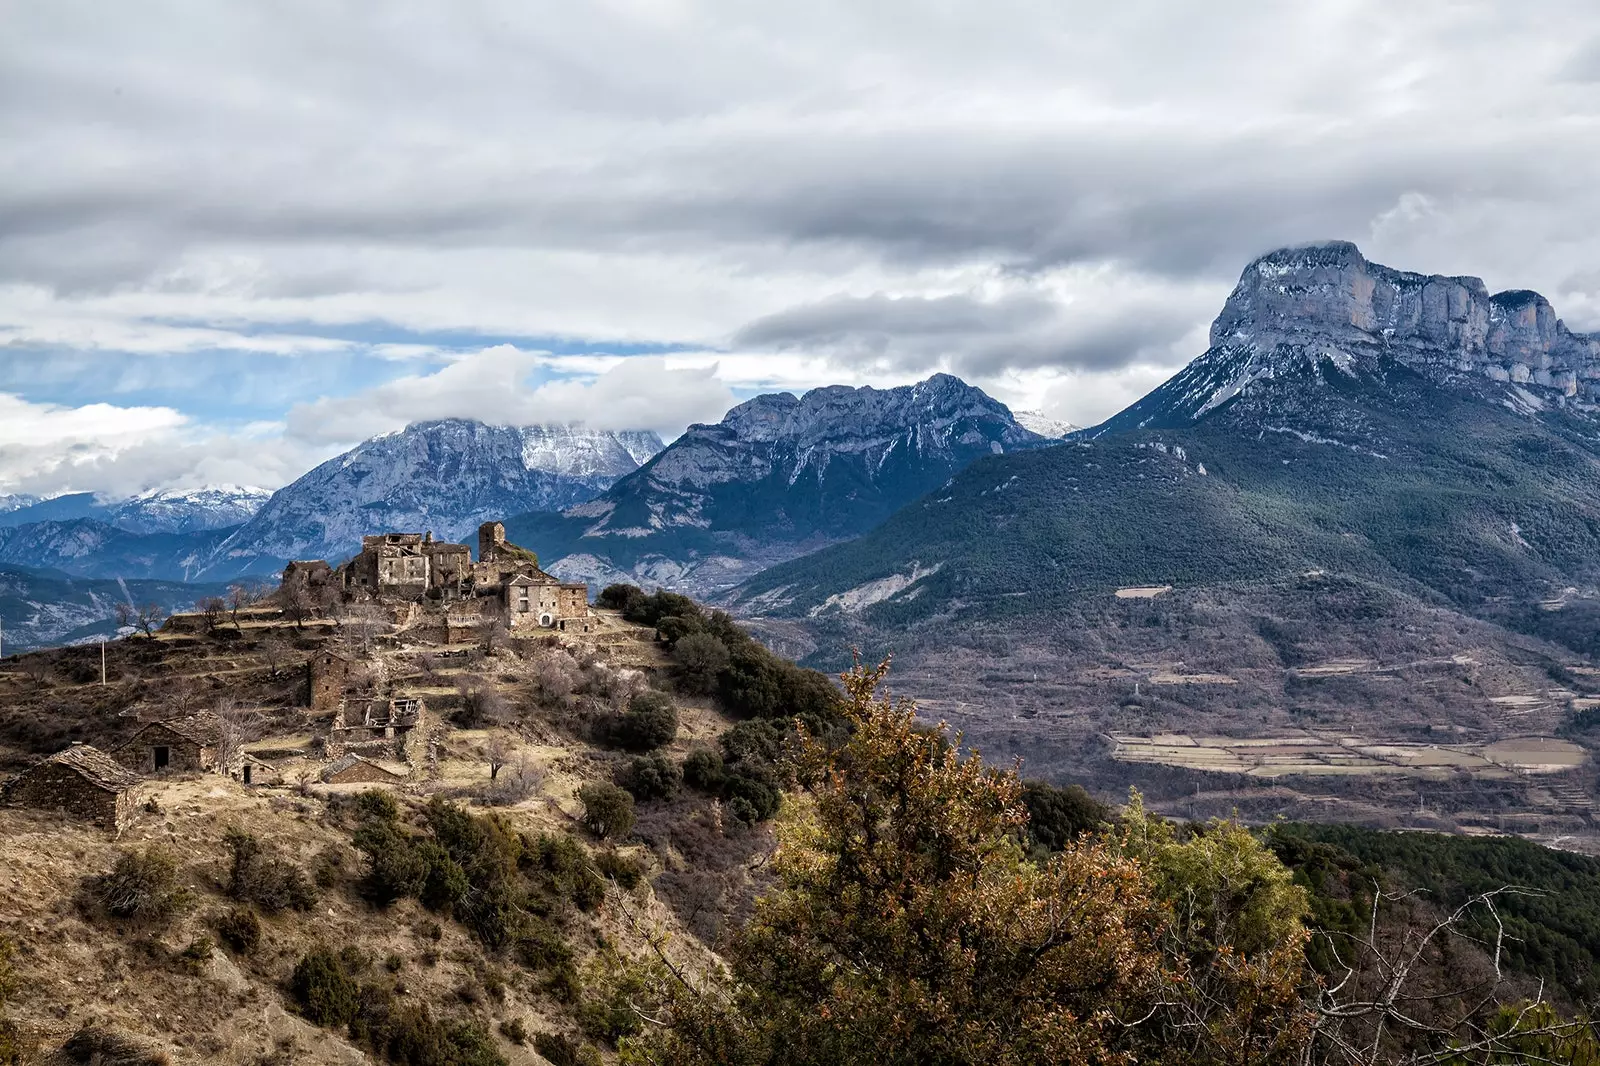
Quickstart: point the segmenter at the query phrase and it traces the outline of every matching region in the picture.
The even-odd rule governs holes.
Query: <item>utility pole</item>
[[[100,683],[103,688],[106,684],[106,640],[102,636],[101,645],[101,676]]]

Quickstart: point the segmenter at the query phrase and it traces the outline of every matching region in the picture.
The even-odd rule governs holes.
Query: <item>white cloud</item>
[[[1093,423],[1199,352],[1205,327],[1246,260],[1276,245],[1326,237],[1355,238],[1371,258],[1410,270],[1481,274],[1491,286],[1541,289],[1574,327],[1600,327],[1600,277],[1586,223],[1600,214],[1598,34],[1589,0],[1546,0],[1534,14],[1507,4],[1285,4],[998,0],[932,7],[897,1],[754,6],[721,0],[572,4],[486,0],[461,7],[393,0],[380,13],[321,3],[193,5],[157,0],[145,5],[18,5],[0,41],[0,342],[22,351],[201,355],[220,351],[295,375],[309,362],[356,353],[418,363],[417,374],[347,395],[315,393],[286,415],[287,435],[252,450],[272,464],[424,417],[560,418],[676,429],[718,415],[731,390],[900,383],[951,369],[1010,402]],[[485,359],[479,337],[684,347],[657,361],[510,351]],[[112,476],[119,452],[100,442],[17,462]],[[166,459],[218,436],[197,400]],[[394,334],[462,335],[459,352]]]
[[[350,442],[400,428],[412,422],[446,418],[467,418],[494,424],[581,423],[597,429],[653,429],[673,437],[690,421],[718,420],[732,401],[732,392],[716,377],[715,368],[672,368],[661,357],[566,358],[499,345],[461,358],[432,373],[406,376],[348,396],[324,398],[289,410],[287,436],[308,443]],[[530,383],[535,372],[552,364],[567,370],[598,369],[597,376]]]

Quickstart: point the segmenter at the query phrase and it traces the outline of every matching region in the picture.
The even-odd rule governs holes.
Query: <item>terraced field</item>
[[[1379,742],[1360,737],[1301,734],[1254,738],[1239,738],[1168,733],[1146,736],[1112,733],[1113,758],[1121,762],[1150,764],[1267,778],[1295,776],[1394,775],[1441,779],[1463,770],[1490,779],[1536,774],[1558,774],[1576,769],[1588,761],[1587,753],[1575,744],[1560,739],[1541,737],[1510,738],[1485,745],[1455,745]]]

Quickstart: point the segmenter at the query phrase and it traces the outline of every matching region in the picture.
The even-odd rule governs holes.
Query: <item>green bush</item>
[[[624,855],[612,847],[604,851],[596,858],[595,865],[601,875],[614,881],[621,887],[630,891],[637,886],[643,878],[644,872],[643,864],[636,859]]]
[[[315,905],[316,897],[315,889],[300,867],[276,856],[273,851],[253,835],[232,826],[225,832],[224,842],[231,852],[230,877],[226,891],[232,898],[255,903],[270,913],[288,909],[307,911]]]
[[[218,917],[214,923],[219,939],[233,952],[241,954],[252,954],[259,948],[262,936],[261,924],[253,910],[247,906],[233,908]]]
[[[358,818],[367,821],[396,822],[399,815],[398,801],[385,789],[367,789],[356,796],[355,803]]]
[[[432,841],[422,841],[414,844],[414,853],[427,868],[419,892],[419,900],[428,909],[447,914],[452,913],[454,907],[466,898],[471,886],[461,865],[451,858],[445,848]]]
[[[365,868],[360,885],[361,894],[379,906],[387,906],[403,898],[419,893],[428,879],[429,867],[425,857],[419,854],[410,836],[393,821],[371,820],[359,826],[351,842],[365,858]]]
[[[1110,821],[1115,813],[1111,808],[1095,799],[1080,786],[1070,785],[1065,788],[1057,788],[1041,781],[1025,781],[1022,798],[1029,815],[1027,833],[1033,845],[1051,852],[1060,851],[1080,835],[1097,830],[1101,824]]]
[[[626,837],[633,827],[635,818],[633,797],[624,790],[612,784],[601,782],[593,782],[582,786],[577,796],[584,805],[583,821],[587,828],[601,839],[620,839]]]
[[[670,697],[660,692],[648,690],[634,696],[627,710],[621,715],[614,728],[615,743],[630,750],[649,751],[669,743],[675,738],[679,725],[678,713]]]
[[[725,777],[724,763],[720,754],[710,748],[698,747],[689,752],[685,758],[682,769],[682,778],[689,786],[703,792],[720,793]]]
[[[528,1034],[525,1023],[521,1017],[504,1020],[500,1026],[500,1031],[509,1041],[518,1046],[526,1045],[528,1038]]]
[[[672,644],[672,655],[677,667],[678,680],[686,691],[698,694],[707,694],[716,691],[718,679],[731,663],[730,653],[725,645],[713,634],[700,631],[685,633]]]
[[[678,767],[660,752],[653,752],[647,755],[634,757],[621,777],[621,784],[637,801],[644,802],[656,799],[670,799],[678,793],[682,779],[682,774]]]
[[[540,1033],[535,1036],[534,1041],[535,1050],[553,1066],[601,1066],[603,1060],[597,1050],[591,1046],[579,1043],[563,1035],[551,1033]]]
[[[110,916],[144,924],[162,924],[192,905],[192,894],[179,884],[177,863],[171,854],[159,846],[152,846],[143,852],[131,851],[122,853],[109,873],[90,879],[87,885],[91,899]]]
[[[291,991],[303,1014],[314,1023],[327,1027],[346,1025],[355,1017],[360,1005],[359,990],[355,982],[346,972],[341,960],[326,947],[318,946],[304,956],[295,967],[291,979]]]

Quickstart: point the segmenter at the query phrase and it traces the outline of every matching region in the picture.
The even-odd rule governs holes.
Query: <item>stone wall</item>
[[[116,830],[130,822],[134,812],[134,798],[131,791],[116,792],[91,784],[70,768],[53,763],[45,763],[28,771],[8,786],[5,799],[11,804],[47,810],[59,810],[74,818]]]
[[[168,749],[168,762],[161,772],[203,772],[212,768],[215,763],[215,748],[204,746],[159,724],[144,727],[129,743],[112,753],[118,762],[132,770],[144,774],[156,773],[155,749],[162,746]]]

